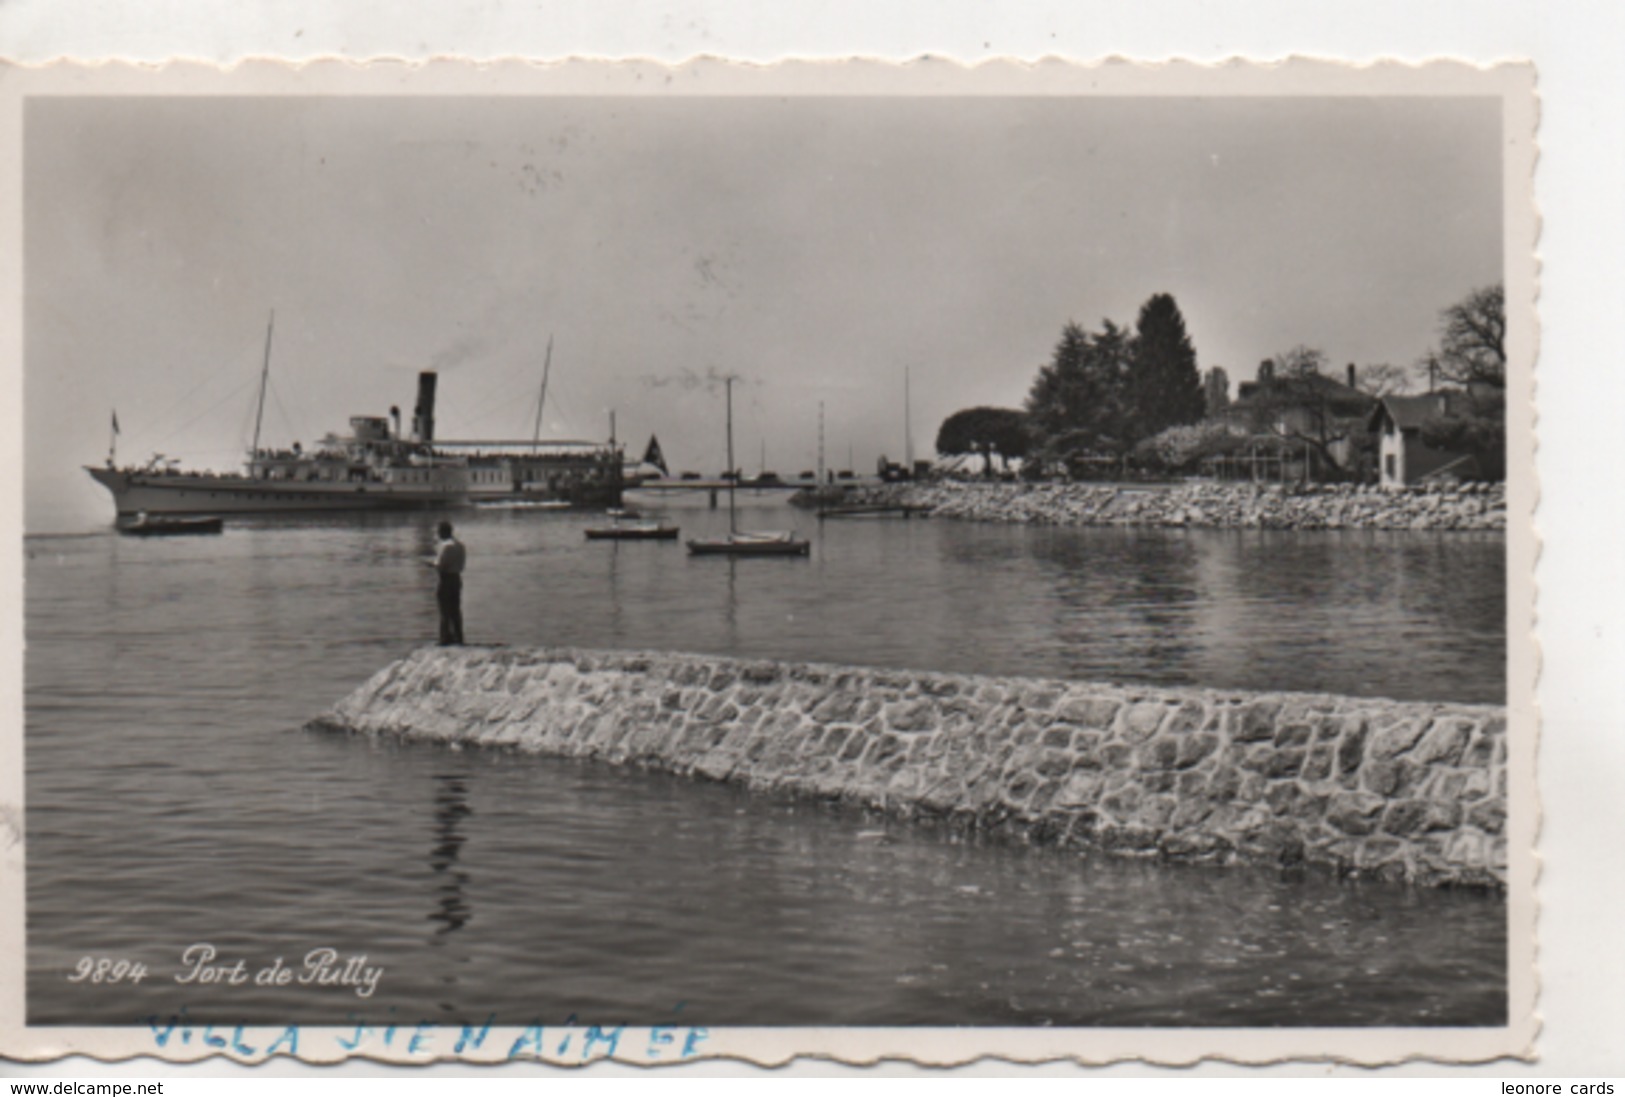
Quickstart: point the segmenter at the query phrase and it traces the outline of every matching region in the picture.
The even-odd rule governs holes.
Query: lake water
[[[1226,1025],[1495,1024],[1505,1018],[1506,908],[1500,898],[1238,870],[1169,866],[963,840],[932,829],[606,765],[309,733],[300,727],[384,664],[434,636],[431,521],[421,515],[235,524],[220,538],[133,539],[107,534],[27,539],[26,702],[29,1021],[125,1025],[187,1006],[190,1017],[237,1023],[482,1020],[604,1023]],[[777,506],[745,509],[745,525],[798,525],[814,539],[812,559],[699,560],[673,544],[585,543],[586,516],[530,512],[465,512],[457,522],[471,553],[464,605],[470,641],[685,650],[936,669],[1500,703],[1504,696],[1505,542],[1497,535],[1034,529],[937,521],[826,522]],[[174,982],[184,949],[201,941],[255,969],[326,947],[384,969],[370,997],[343,986],[205,987]],[[138,986],[70,981],[81,956],[142,961],[152,973]],[[693,503],[670,510],[687,535],[720,531],[726,516]]]

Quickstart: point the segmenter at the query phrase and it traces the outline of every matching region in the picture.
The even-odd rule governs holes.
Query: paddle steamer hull
[[[120,518],[145,512],[153,516],[172,515],[270,513],[441,508],[462,506],[471,500],[466,486],[411,484],[326,482],[282,483],[234,475],[144,473],[129,470],[86,467],[91,477],[110,491]]]
[[[255,514],[440,509],[484,503],[607,507],[622,502],[622,454],[614,442],[436,442],[434,434],[435,373],[426,370],[419,377],[419,394],[410,437],[403,432],[394,408],[395,423],[381,416],[352,416],[350,435],[325,437],[318,451],[253,449],[243,472],[184,471],[154,462],[142,468],[107,466],[86,466],[87,473],[112,494],[118,517]]]

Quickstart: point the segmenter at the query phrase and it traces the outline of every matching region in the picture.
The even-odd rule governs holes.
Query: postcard
[[[968,1061],[1480,1061],[1533,1055],[1536,1029],[1533,559],[1534,73],[1528,65],[832,62],[747,66],[709,59],[679,66],[632,62],[18,66],[0,87],[4,403],[12,622],[2,766],[0,1053],[11,1057],[433,1062]]]

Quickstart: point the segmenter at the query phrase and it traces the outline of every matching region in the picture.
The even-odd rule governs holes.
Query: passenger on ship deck
[[[438,572],[437,602],[440,614],[439,644],[444,647],[464,644],[461,604],[462,575],[466,562],[466,548],[454,535],[452,523],[441,520],[437,530],[439,543],[436,554],[426,562]]]

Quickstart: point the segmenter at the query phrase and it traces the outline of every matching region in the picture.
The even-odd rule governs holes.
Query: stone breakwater
[[[1142,687],[771,662],[671,653],[428,648],[386,667],[311,727],[597,759],[853,805],[1041,842],[1181,861],[1321,865],[1346,875],[1425,884],[1505,887],[1506,724],[1504,708],[1311,695]]]
[[[1311,485],[1304,487],[1239,483],[1203,483],[1136,486],[1077,483],[1039,484],[942,481],[878,486],[855,493],[852,502],[906,504],[931,508],[934,515],[971,520],[1058,525],[1102,525],[1216,528],[1448,530],[1504,530],[1506,523],[1505,487],[1501,484],[1443,485],[1386,490],[1367,485]]]

